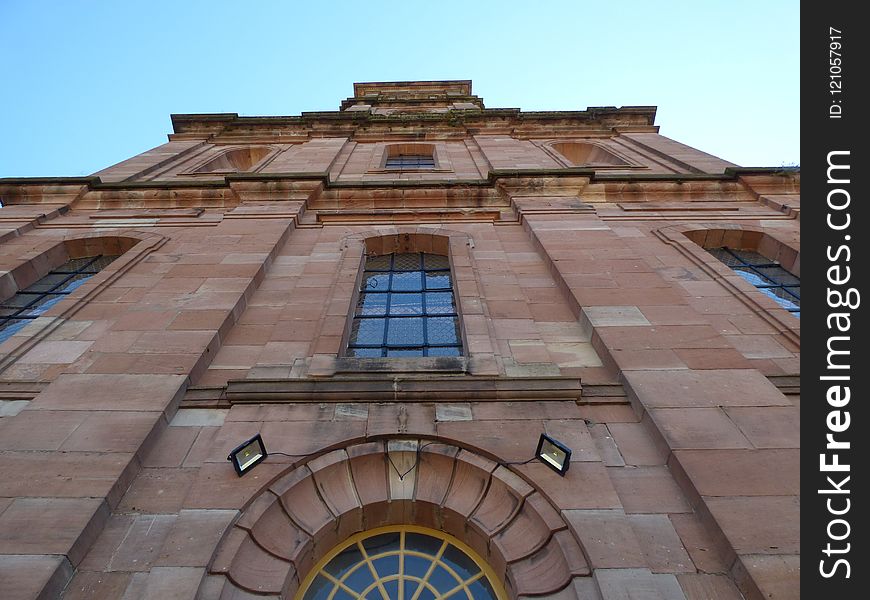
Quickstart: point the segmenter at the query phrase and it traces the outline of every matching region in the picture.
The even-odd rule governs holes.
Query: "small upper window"
[[[244,148],[234,149],[223,153],[209,161],[195,170],[196,173],[229,173],[250,171],[254,166],[258,164],[270,154],[271,148],[264,146],[253,146]]]
[[[391,156],[386,159],[385,168],[389,170],[408,170],[431,169],[435,169],[435,161],[433,155],[427,155],[416,154],[412,155],[403,155]]]
[[[388,144],[384,147],[384,151],[378,168],[389,171],[398,171],[443,170],[444,166],[439,159],[434,143],[406,143]]]
[[[0,303],[0,342],[5,341],[30,322],[46,312],[114,260],[117,256],[98,255],[93,257],[75,258],[58,267],[36,282]]]
[[[602,166],[606,167],[629,166],[628,162],[611,152],[595,144],[576,142],[564,142],[552,144],[552,149],[559,153],[573,166]]]
[[[360,293],[352,325],[348,351],[350,357],[393,357],[458,356],[462,354],[458,315],[456,310],[448,258],[442,255],[417,252],[367,256]]]
[[[800,279],[783,268],[780,264],[752,251],[738,250],[723,247],[707,250],[715,257],[738,273],[742,277],[795,316],[800,318]]]

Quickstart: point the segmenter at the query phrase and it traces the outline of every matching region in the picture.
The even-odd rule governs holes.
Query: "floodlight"
[[[557,472],[560,476],[564,476],[568,469],[570,464],[570,458],[572,453],[571,449],[560,442],[542,433],[539,440],[536,453],[536,457],[542,462]]]
[[[246,473],[258,464],[268,456],[267,452],[260,434],[258,434],[253,437],[232,450],[227,459],[231,461],[237,473],[240,477]]]

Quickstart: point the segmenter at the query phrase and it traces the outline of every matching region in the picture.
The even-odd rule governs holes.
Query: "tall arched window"
[[[756,252],[748,250],[738,250],[726,247],[707,249],[714,256],[763,293],[798,318],[800,318],[800,279],[782,267],[778,262],[771,260]]]
[[[348,346],[348,355],[355,357],[393,357],[462,356],[462,345],[448,257],[432,253],[412,252],[367,256]]]
[[[0,302],[0,344],[59,302],[114,260],[118,255],[98,255],[89,257],[75,258],[54,269],[36,282],[17,292],[12,297]]]

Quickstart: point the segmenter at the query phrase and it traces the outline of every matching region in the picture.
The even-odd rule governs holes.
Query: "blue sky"
[[[526,110],[582,110],[589,106],[657,105],[660,133],[744,166],[776,166],[799,163],[799,4],[793,1],[597,2],[398,2],[184,1],[0,0],[0,118],[5,139],[0,148],[0,176],[84,176],[167,141],[171,113],[236,112],[243,115],[295,115],[303,111],[337,110],[341,100],[352,95],[352,82],[421,79],[473,79],[473,91],[490,107],[517,107]]]

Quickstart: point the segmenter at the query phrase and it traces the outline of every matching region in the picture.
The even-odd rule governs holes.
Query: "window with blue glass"
[[[301,584],[296,597],[305,600],[503,600],[508,597],[494,572],[470,547],[442,532],[411,526],[397,526],[357,534],[329,553]]]
[[[59,302],[114,260],[118,256],[98,256],[73,259],[58,267],[36,282],[0,303],[0,342],[4,341]]]
[[[459,325],[448,257],[434,254],[418,253],[400,253],[367,257],[349,339],[348,355],[355,357],[410,357],[459,356],[463,353]]]
[[[385,168],[389,170],[410,170],[435,169],[434,155],[416,154],[410,155],[401,155],[391,156],[386,159]]]
[[[800,318],[800,279],[783,268],[780,264],[752,251],[719,248],[707,250],[714,256],[732,269],[744,279],[798,318]]]

